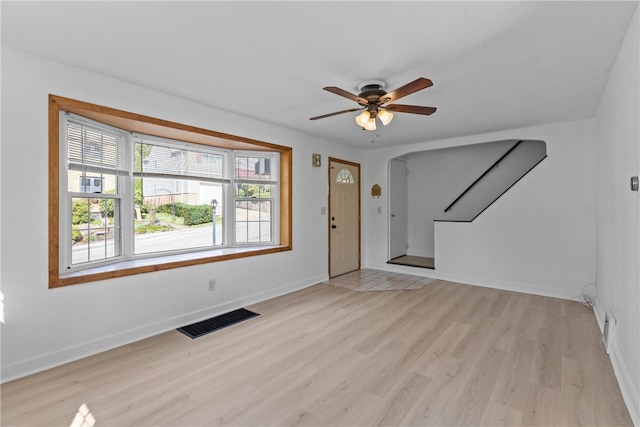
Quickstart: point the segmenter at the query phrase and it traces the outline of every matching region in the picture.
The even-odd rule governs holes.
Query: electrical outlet
[[[216,280],[214,279],[210,279],[208,285],[208,291],[210,292],[215,290],[216,282]]]

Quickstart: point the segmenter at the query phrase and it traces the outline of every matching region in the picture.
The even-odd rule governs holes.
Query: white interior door
[[[360,202],[359,165],[330,158],[329,165],[329,253],[329,275],[332,277],[359,269],[360,265]]]
[[[389,221],[389,260],[407,254],[408,230],[408,205],[407,174],[406,161],[395,159],[391,159],[389,165],[389,212],[390,216]]]

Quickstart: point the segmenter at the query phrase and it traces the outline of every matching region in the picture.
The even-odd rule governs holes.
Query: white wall
[[[546,141],[548,157],[471,223],[435,223],[435,271],[389,265],[385,263],[387,235],[377,230],[386,230],[387,200],[385,196],[379,200],[363,197],[363,214],[365,218],[366,252],[365,263],[367,267],[406,272],[467,283],[566,298],[579,295],[584,285],[595,281],[595,120],[584,120],[412,145],[403,147],[385,148],[366,153],[366,170],[364,186],[387,182],[386,164],[389,159],[406,153],[506,139],[538,139]],[[376,206],[382,206],[383,214],[376,214]]]
[[[636,425],[640,425],[640,236],[639,192],[630,192],[629,178],[640,174],[640,76],[639,57],[640,47],[639,12],[637,8],[611,73],[597,113],[597,267],[596,312],[601,325],[605,311],[613,312],[618,322],[616,341],[611,352],[611,359],[627,404]]]
[[[65,65],[2,47],[2,138],[1,171],[2,235],[1,284],[6,306],[6,324],[2,326],[2,381],[8,380],[234,309],[247,304],[311,285],[327,278],[327,216],[321,214],[321,207],[328,205],[327,157],[332,156],[355,162],[362,162],[359,152],[281,128]],[[293,251],[145,274],[48,290],[48,170],[48,93],[222,132],[293,147]],[[314,152],[323,155],[323,168],[311,168],[311,156]],[[215,292],[207,292],[207,282],[211,277],[217,280]]]

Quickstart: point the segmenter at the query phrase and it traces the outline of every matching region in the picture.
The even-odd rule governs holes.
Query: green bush
[[[163,204],[165,205],[160,205],[156,207],[156,212],[161,213],[167,213],[171,214],[172,212],[172,204]]]
[[[184,210],[184,215],[179,215],[184,218],[184,225],[197,225],[212,222],[212,210],[210,206],[206,205],[198,205],[196,206],[187,206],[189,208]]]
[[[89,222],[89,206],[88,199],[74,199],[72,205],[72,225],[79,224],[85,224]]]
[[[237,184],[237,196],[244,198],[269,198],[271,189],[270,185],[266,184]]]
[[[212,222],[212,208],[208,205],[190,205],[182,203],[176,203],[174,204],[167,204],[161,205],[156,208],[156,211],[160,213],[173,214],[173,208],[175,205],[175,216],[184,218],[184,225],[197,225]]]
[[[185,210],[192,206],[183,203],[177,202],[179,203],[173,203],[161,205],[156,208],[156,211],[160,213],[165,213],[177,216],[178,217],[183,217]],[[175,212],[173,211],[175,206]]]
[[[76,225],[72,225],[72,240],[77,243],[83,240],[83,236],[81,232],[80,233],[80,228]]]
[[[112,199],[103,199],[105,200],[101,200],[99,204],[102,217],[104,217],[113,218],[115,210],[115,201]],[[113,193],[113,191],[109,191],[111,192],[106,192],[109,193]]]
[[[136,233],[142,234],[147,233],[161,232],[170,231],[171,227],[167,225],[148,224],[144,224],[136,227]]]

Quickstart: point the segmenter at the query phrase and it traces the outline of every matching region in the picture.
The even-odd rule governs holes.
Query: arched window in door
[[[336,183],[351,184],[355,183],[352,173],[347,169],[341,169],[337,175],[336,179]]]

